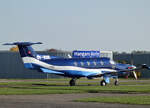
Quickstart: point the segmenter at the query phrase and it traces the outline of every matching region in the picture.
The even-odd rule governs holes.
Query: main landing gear
[[[72,86],[75,86],[76,84],[76,82],[77,78],[72,78],[69,83],[71,87]],[[101,82],[100,80],[100,84],[101,86],[105,86],[110,82],[106,82],[104,78]],[[115,78],[115,80],[114,85],[116,86],[120,85],[119,84],[118,78]]]
[[[71,87],[72,86],[75,86],[76,84],[76,78],[72,78],[69,83]]]
[[[102,80],[100,83],[101,86],[106,86],[107,84],[105,80]]]

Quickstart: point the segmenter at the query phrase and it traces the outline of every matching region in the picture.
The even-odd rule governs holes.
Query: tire
[[[106,86],[108,84],[104,81],[106,80],[102,80],[100,83],[101,86]]]
[[[73,79],[72,80],[71,79],[69,83],[70,85],[71,86],[75,86],[75,80]]]
[[[115,86],[118,86],[119,84],[118,80],[117,82],[116,80],[114,83]]]

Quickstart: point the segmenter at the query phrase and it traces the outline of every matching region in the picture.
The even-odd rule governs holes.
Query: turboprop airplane
[[[86,78],[90,79],[98,77],[102,77],[104,78],[100,81],[100,85],[102,86],[106,86],[110,81],[110,78],[114,78],[115,80],[114,84],[116,85],[120,84],[118,82],[118,73],[125,72],[133,72],[136,79],[137,77],[134,71],[141,69],[145,69],[143,68],[149,69],[149,67],[146,67],[148,66],[144,64],[139,67],[137,67],[133,65],[127,64],[120,64],[113,61],[108,58],[102,57],[104,58],[59,58],[61,57],[57,58],[58,57],[51,58],[51,56],[47,55],[40,55],[35,52],[31,46],[31,45],[38,44],[43,44],[40,42],[35,43],[29,42],[17,42],[13,43],[7,43],[3,45],[17,45],[19,49],[20,55],[24,64],[24,67],[29,69],[33,69],[38,71],[40,72],[54,74],[72,78],[69,83],[71,87],[76,85],[76,80],[82,77],[86,77]]]

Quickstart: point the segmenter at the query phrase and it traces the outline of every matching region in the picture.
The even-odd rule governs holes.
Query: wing
[[[141,66],[136,68],[136,67],[132,69],[126,69],[118,70],[110,72],[107,72],[103,74],[110,74],[122,72],[131,72],[144,69],[150,69],[150,66],[149,68],[146,64],[142,64]]]
[[[107,75],[115,75],[119,73],[120,72],[133,72],[134,75],[137,80],[137,77],[135,73],[135,71],[145,69],[149,69],[150,71],[150,66],[149,68],[146,64],[142,64],[141,66],[136,68],[130,69],[114,70],[110,71],[103,70],[105,71],[102,70],[102,74],[92,74],[88,76],[90,78],[95,77],[99,77]]]

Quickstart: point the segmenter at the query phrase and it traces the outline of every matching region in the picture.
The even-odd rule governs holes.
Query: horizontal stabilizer
[[[43,44],[40,42],[35,42],[37,43],[29,42],[16,42],[12,43],[6,43],[2,45],[18,45],[27,46],[35,44]]]

